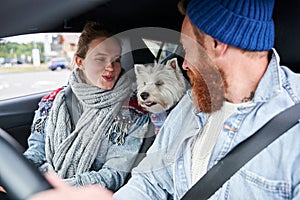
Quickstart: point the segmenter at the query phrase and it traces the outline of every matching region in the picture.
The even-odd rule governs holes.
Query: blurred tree
[[[34,44],[33,42],[29,43],[24,43],[8,42],[2,39],[0,41],[0,57],[9,58],[15,58],[15,57],[19,58],[23,55],[27,56],[31,56],[32,52],[33,47],[34,49]],[[39,42],[35,44],[37,49],[39,49],[42,57],[44,54],[44,46],[42,42]]]

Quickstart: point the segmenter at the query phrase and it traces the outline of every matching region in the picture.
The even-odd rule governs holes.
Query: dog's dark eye
[[[143,83],[145,87],[146,83],[146,82]]]
[[[158,81],[154,84],[157,86],[160,86],[164,84],[164,82],[162,81]]]

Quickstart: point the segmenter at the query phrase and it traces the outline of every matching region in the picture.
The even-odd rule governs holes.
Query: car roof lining
[[[35,0],[17,0],[11,1],[7,0],[6,2],[1,4],[0,13],[0,22],[2,29],[0,33],[0,38],[3,37],[30,33],[45,32],[80,32],[87,21],[101,21],[110,26],[115,33],[122,32],[131,29],[145,27],[162,27],[173,30],[180,31],[183,16],[178,12],[171,12],[177,9],[177,0],[96,0]],[[286,65],[294,71],[300,72],[300,57],[298,52],[300,52],[300,11],[300,1],[289,1],[275,0],[274,16],[275,26],[275,47],[278,51],[281,58],[281,63]],[[153,32],[147,35],[152,39],[159,38],[167,40],[174,40],[167,37],[161,38],[160,32]],[[18,15],[10,14],[12,13],[18,13]],[[178,41],[179,38],[173,38]]]
[[[156,0],[98,0],[68,0],[64,1],[58,0],[25,0],[15,0],[13,1],[6,1],[0,9],[0,23],[2,27],[7,27],[0,32],[0,37],[5,37],[17,34],[22,34],[44,32],[80,32],[87,21],[100,21],[107,25],[110,25],[112,30],[116,33],[139,27],[162,27],[179,30],[183,19],[183,16],[178,12],[168,12],[164,9],[171,8],[173,10],[177,10],[177,1],[171,0],[158,1]],[[12,11],[19,14],[17,15],[11,15]],[[27,16],[21,19],[20,20],[20,16]],[[160,17],[162,12],[164,17]],[[146,10],[140,8],[147,8]]]

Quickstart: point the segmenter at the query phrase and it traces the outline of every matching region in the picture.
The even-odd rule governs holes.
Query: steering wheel
[[[0,184],[4,187],[6,191],[8,196],[13,199],[20,200],[28,199],[32,195],[45,190],[53,188],[45,178],[34,165],[21,154],[22,150],[21,145],[16,142],[10,135],[0,128]]]

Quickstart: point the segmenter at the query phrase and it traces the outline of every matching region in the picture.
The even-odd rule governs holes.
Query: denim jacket
[[[209,115],[196,110],[191,99],[191,92],[189,91],[170,114],[164,124],[154,143],[147,153],[147,156],[134,171],[131,180],[114,195],[117,200],[133,199],[146,200],[181,199],[186,192],[192,187],[191,168],[191,147],[196,138],[197,134],[201,134],[201,129],[204,125]],[[257,199],[300,199],[300,125],[297,124],[261,152],[247,163],[224,184],[210,199],[250,200]],[[237,111],[226,119],[213,150],[208,166],[208,170],[213,166],[231,150],[238,144],[253,134],[268,121],[278,113],[293,105],[300,100],[300,75],[293,73],[287,68],[279,65],[279,57],[274,49],[268,68],[260,82],[256,91],[253,101],[250,105],[238,107]]]
[[[96,158],[90,170],[82,174],[77,175],[73,178],[64,180],[71,185],[81,185],[98,184],[111,190],[115,191],[121,187],[125,182],[126,178],[130,171],[142,144],[144,135],[148,130],[150,122],[150,118],[148,114],[140,110],[136,109],[137,104],[131,108],[134,108],[135,113],[131,116],[135,119],[135,123],[130,128],[128,133],[124,138],[124,143],[118,144],[113,141],[114,137],[104,137],[103,141],[101,141],[101,145]],[[28,144],[29,148],[24,152],[24,156],[43,172],[42,165],[46,162],[45,149],[45,135],[47,134],[46,130],[48,115],[51,109],[53,100],[54,100],[56,93],[60,92],[63,88],[61,88],[48,95],[40,101],[38,110],[36,110],[33,122],[31,134],[28,139]],[[124,105],[126,110],[129,107]],[[51,95],[54,93],[53,98]]]

